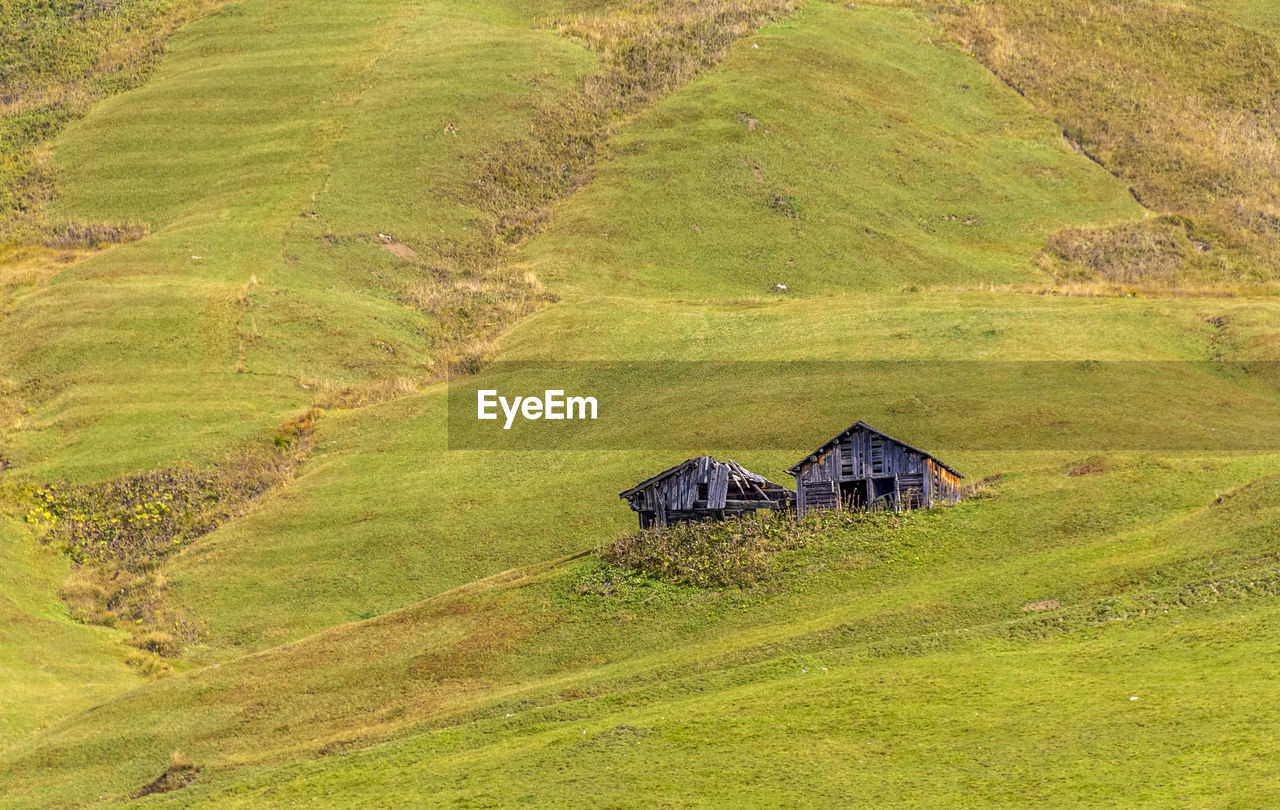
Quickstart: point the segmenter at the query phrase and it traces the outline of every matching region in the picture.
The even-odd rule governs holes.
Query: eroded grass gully
[[[163,565],[169,557],[225,523],[243,515],[294,477],[313,449],[313,432],[321,411],[313,409],[279,427],[271,441],[242,448],[208,469],[175,466],[90,484],[5,484],[0,495],[19,511],[41,542],[57,547],[71,559],[75,568],[59,594],[77,621],[124,630],[131,634],[128,643],[138,651],[127,660],[149,675],[167,675],[171,667],[162,659],[177,657],[185,645],[204,635],[199,621],[170,603]]]

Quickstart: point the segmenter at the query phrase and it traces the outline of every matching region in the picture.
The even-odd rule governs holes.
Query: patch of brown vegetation
[[[1036,612],[1056,609],[1062,606],[1059,600],[1052,600],[1033,601],[1022,606],[1021,610],[1025,612]]]
[[[315,392],[315,401],[320,409],[350,409],[372,404],[419,391],[418,381],[406,378],[394,378],[381,380],[358,386],[336,384],[329,380],[302,379],[299,384],[302,389]]]
[[[418,257],[418,253],[407,245],[399,242],[382,243],[379,248],[393,255],[403,259],[413,259]]]
[[[1142,280],[1166,286],[1180,280],[1197,284],[1255,283],[1277,278],[1280,259],[1280,52],[1271,37],[1236,25],[1218,13],[1188,5],[1137,0],[1108,0],[1087,4],[1065,0],[926,0],[951,36],[1012,87],[1061,125],[1068,143],[1123,181],[1142,205],[1166,216],[1153,225],[1124,226],[1091,234],[1071,233],[1055,235],[1046,252],[1076,262],[1076,267],[1107,280]]]
[[[1075,281],[1097,279],[1116,284],[1175,284],[1191,255],[1192,245],[1183,229],[1163,219],[1103,228],[1070,228],[1061,230],[1050,237],[1045,249],[1046,255],[1057,261],[1045,266],[1058,281]]]
[[[1070,465],[1067,470],[1067,475],[1073,477],[1080,477],[1105,473],[1111,468],[1102,457],[1093,457],[1087,460]]]
[[[160,569],[164,560],[178,549],[245,512],[265,494],[289,478],[309,454],[318,410],[313,409],[281,427],[269,445],[250,447],[205,470],[184,466],[151,471],[93,484],[26,487],[27,521],[43,529],[42,541],[60,547],[77,566],[60,592],[77,621],[131,630],[131,646],[161,656],[177,656],[184,644],[200,636],[198,626],[167,601],[168,585]]]
[[[11,246],[0,246],[0,307],[4,306],[7,297],[24,287],[42,287],[47,285],[53,277],[86,256],[91,255],[92,251],[83,249],[56,249],[43,246]],[[6,394],[0,389],[0,399]]]
[[[129,222],[116,224],[106,223],[67,222],[57,224],[51,227],[50,234],[44,242],[47,247],[59,249],[98,249],[111,244],[120,244],[138,240],[149,234],[151,228],[144,223]]]
[[[179,751],[174,751],[171,756],[169,766],[154,780],[133,793],[129,798],[136,799],[150,795],[170,792],[190,786],[198,776],[203,767],[189,763]]]

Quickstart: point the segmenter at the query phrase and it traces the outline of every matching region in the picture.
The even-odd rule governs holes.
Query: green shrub
[[[173,634],[162,631],[153,631],[142,634],[130,641],[132,645],[162,656],[173,656],[179,653],[183,642]]]
[[[894,513],[842,511],[814,512],[797,521],[788,511],[760,512],[755,517],[712,522],[682,523],[660,529],[643,530],[617,539],[601,550],[600,556],[608,563],[666,581],[711,588],[729,587],[746,588],[776,584],[782,572],[777,555],[781,552],[800,548],[833,532],[858,527],[870,527],[887,532],[898,525],[903,516]]]

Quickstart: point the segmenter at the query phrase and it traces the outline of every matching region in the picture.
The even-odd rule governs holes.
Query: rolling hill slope
[[[54,802],[76,797],[76,783],[122,793],[163,769],[168,749],[177,748],[210,770],[210,784],[180,798],[224,800],[257,783],[246,802],[279,800],[280,767],[301,757],[320,760],[285,771],[316,802],[336,783],[331,803],[413,803],[424,791],[462,799],[477,772],[507,772],[494,786],[564,801],[603,763],[625,778],[589,788],[616,802],[629,783],[654,789],[651,755],[706,764],[662,780],[680,803],[707,792],[726,801],[768,802],[795,774],[764,776],[777,756],[796,756],[813,788],[918,804],[943,786],[912,774],[932,767],[937,733],[973,735],[970,745],[949,751],[945,780],[983,800],[1063,797],[1054,787],[1040,787],[1037,759],[1052,752],[1055,779],[1078,786],[1086,802],[1148,786],[1156,802],[1220,787],[1219,748],[1239,739],[1241,723],[1265,723],[1266,668],[1238,670],[1254,622],[1266,622],[1274,590],[1275,476],[1217,494],[1274,467],[1273,458],[1167,461],[1110,459],[1111,471],[1066,477],[1061,454],[985,459],[1010,477],[981,501],[900,521],[871,520],[828,535],[787,562],[781,591],[751,594],[621,580],[592,559],[513,572],[375,619],[339,627],[293,644],[154,683],[13,751],[7,777],[27,795]],[[890,773],[826,767],[814,747],[837,757],[870,742]],[[758,787],[717,766],[727,756],[762,774]],[[1017,751],[1032,732],[1053,738],[1048,750]],[[1249,737],[1246,759],[1265,762],[1266,737]],[[1195,740],[1171,736],[1196,706]],[[1129,759],[1099,773],[1097,761],[1123,751]],[[956,725],[975,711],[987,719],[963,734]],[[1023,608],[1049,600],[1064,606],[1038,615]],[[1172,658],[1169,669],[1143,665],[1143,656]],[[1078,717],[1088,731],[1068,735],[1067,715]],[[999,763],[998,780],[977,778],[991,762]],[[1167,494],[1160,503],[1143,502],[1156,487]],[[871,698],[885,680],[893,695]],[[804,676],[834,678],[815,687]],[[1126,706],[1133,695],[1151,705]]]
[[[150,236],[83,257],[59,273],[6,267],[3,371],[19,417],[2,434],[4,589],[0,669],[25,687],[0,697],[0,805],[176,804],[225,806],[792,805],[1264,805],[1274,802],[1275,711],[1268,658],[1274,639],[1280,458],[1266,434],[1275,412],[1280,306],[1262,290],[1167,291],[1058,286],[1045,246],[1066,229],[1145,227],[1156,219],[1116,176],[1071,148],[1054,121],[948,41],[938,17],[916,6],[811,2],[738,39],[686,83],[628,103],[592,140],[585,185],[560,178],[538,206],[514,215],[477,190],[512,166],[493,157],[541,147],[544,118],[618,57],[578,31],[616,31],[666,5],[376,2],[360,5],[247,0],[183,28],[147,85],[99,104],[51,144],[62,190],[51,212],[64,220],[148,222]],[[590,553],[633,526],[615,492],[688,454],[723,452],[770,476],[855,417],[911,438],[946,406],[905,369],[885,376],[856,414],[838,376],[811,378],[805,403],[770,440],[669,448],[657,437],[688,418],[681,398],[651,396],[643,376],[615,395],[641,406],[604,447],[497,451],[461,447],[449,424],[447,368],[472,372],[468,385],[503,379],[502,361],[760,361],[756,377],[703,375],[697,387],[744,436],[760,437],[790,395],[765,361],[1168,362],[1164,386],[1215,406],[1224,434],[1260,436],[1252,453],[1195,435],[1182,449],[1141,449],[1150,435],[1183,431],[1184,410],[1162,412],[1127,450],[1104,452],[1067,443],[1017,451],[991,440],[936,448],[983,488],[973,500],[931,513],[825,523],[809,544],[769,558],[778,579],[770,586],[702,588],[629,573]],[[58,594],[71,565],[38,539],[50,521],[21,522],[34,484],[82,485],[156,468],[207,468],[244,449],[298,454],[298,468],[153,563],[157,591],[199,630],[166,660],[125,646],[130,630],[74,624]],[[1006,404],[1043,434],[1082,406],[1027,387]],[[318,406],[326,412],[298,448],[280,426]],[[135,795],[174,763],[175,792]],[[738,6],[705,2],[693,30]],[[758,2],[743,13],[763,23],[778,7]],[[964,414],[937,441],[964,434]]]

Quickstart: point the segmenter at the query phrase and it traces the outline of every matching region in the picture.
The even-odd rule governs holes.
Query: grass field
[[[0,674],[19,687],[0,695],[0,806],[744,806],[1268,806],[1277,800],[1274,664],[1280,455],[1272,446],[1280,309],[1261,280],[1185,275],[1214,289],[1062,276],[1050,245],[1063,232],[1149,228],[1171,214],[1137,204],[1124,169],[1089,161],[1065,139],[1058,109],[1021,96],[953,42],[958,18],[907,5],[808,3],[740,39],[671,93],[631,105],[595,137],[586,185],[560,188],[523,239],[495,251],[484,240],[516,230],[477,188],[498,155],[538,142],[545,113],[590,85],[603,57],[559,30],[627,30],[629,15],[666,12],[614,3],[311,3],[245,0],[181,28],[145,85],[101,102],[49,144],[60,191],[47,210],[62,221],[146,222],[147,237],[97,252],[13,246],[0,265],[0,497]],[[688,402],[625,376],[626,424],[606,423],[604,449],[465,450],[451,431],[445,368],[476,339],[497,362],[454,386],[504,380],[502,361],[883,361],[1164,362],[1172,371],[1152,384],[1192,402],[1133,421],[1132,445],[1163,434],[1190,437],[1183,448],[1102,450],[1065,440],[1012,451],[977,409],[981,391],[929,395],[905,365],[855,393],[836,376],[802,379],[802,403],[776,377],[704,374],[693,387],[744,440],[669,447]],[[610,567],[594,552],[635,525],[617,491],[688,456],[709,451],[771,476],[856,418],[935,448],[982,488],[970,501],[931,512],[849,521],[767,561],[777,580],[756,588],[701,588]],[[59,594],[72,568],[27,514],[26,484],[83,484],[187,463],[205,469],[248,447],[270,449],[286,421],[321,406],[302,466],[243,513],[155,561],[166,599],[201,631],[179,655],[160,659],[125,644],[129,630],[76,624]],[[1039,437],[1098,403],[1022,387],[1003,404]],[[1263,6],[1239,1],[1211,10],[1275,40]],[[168,769],[169,793],[137,794]],[[1218,436],[1185,427],[1210,413]],[[752,11],[725,1],[690,12]]]
[[[124,664],[128,653],[119,644],[120,632],[71,623],[65,606],[51,598],[69,574],[70,564],[53,550],[34,548],[27,533],[16,523],[6,519],[0,525],[0,554],[4,561],[0,607],[3,625],[3,651],[0,655],[0,670],[8,687],[0,701],[0,749],[48,724],[50,719],[85,710],[105,698],[138,683],[140,678]]]
[[[265,770],[258,801],[278,796],[279,768],[306,751],[322,759],[287,772],[317,797],[351,779],[332,802],[349,803],[364,785],[386,785],[367,802],[412,801],[402,790],[461,790],[487,768],[509,772],[499,785],[551,800],[601,763],[652,789],[650,752],[701,763],[692,779],[673,779],[666,788],[685,802],[707,789],[727,802],[750,795],[735,774],[715,767],[726,756],[765,774],[771,757],[743,760],[739,749],[766,739],[800,757],[816,787],[832,791],[879,789],[884,800],[913,801],[912,770],[928,767],[939,726],[961,736],[953,721],[975,713],[972,741],[985,747],[949,752],[957,771],[978,773],[995,756],[1004,777],[976,788],[991,799],[1063,797],[1053,787],[1038,787],[1037,760],[1051,753],[1055,780],[1097,800],[1146,785],[1154,801],[1170,801],[1179,790],[1211,790],[1219,749],[1240,735],[1234,704],[1265,688],[1265,673],[1236,672],[1250,622],[1265,622],[1274,580],[1275,458],[1109,459],[1110,471],[1068,477],[1068,457],[969,458],[967,467],[1009,471],[990,496],[953,509],[834,534],[789,562],[786,586],[774,593],[711,592],[639,581],[603,588],[597,562],[587,560],[502,576],[379,618],[335,628],[294,644],[159,682],[42,736],[36,750],[19,757],[9,778],[53,802],[72,795],[40,751],[54,751],[82,780],[120,792],[162,769],[170,747],[229,777],[243,765]],[[869,741],[897,776],[867,778],[840,768],[824,781],[823,749],[832,757]],[[1147,747],[1184,721],[1188,705],[1196,711],[1195,739]],[[892,696],[842,703],[840,683],[861,695],[887,678]],[[1170,644],[1175,648],[1173,672],[1140,664]],[[1128,761],[1098,774],[1095,757],[1117,758],[1128,745],[1139,749]],[[1057,741],[1008,758],[1032,735],[1042,733]],[[1171,756],[1209,770],[1199,786]],[[1039,615],[1021,609],[1047,599],[1065,606]],[[1112,726],[1108,712],[1137,710],[1140,718]],[[1076,738],[1062,722],[1076,712],[1086,716]],[[591,788],[616,800],[626,780]],[[1256,757],[1269,751],[1264,734],[1246,747]],[[804,678],[833,677],[814,693]],[[1040,687],[1021,692],[1011,686],[1027,679]],[[138,738],[139,725],[164,736]],[[1129,696],[1154,705],[1127,707]],[[795,730],[780,739],[775,723]],[[924,689],[924,705],[908,698]],[[953,689],[967,698],[948,704]]]
[[[579,295],[619,294],[698,298],[763,296],[778,282],[800,295],[896,290],[915,285],[1009,284],[1036,278],[1028,261],[1052,230],[1066,223],[1140,219],[1143,213],[1103,171],[1079,161],[1052,127],[992,76],[959,54],[927,45],[939,32],[909,11],[870,8],[857,15],[819,3],[751,40],[752,47],[739,49],[722,70],[706,75],[613,140],[616,159],[600,169],[598,181],[564,206],[548,234],[523,251],[529,270]],[[851,40],[865,44],[856,50],[842,47]]]

